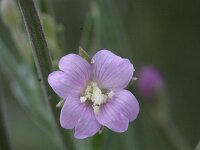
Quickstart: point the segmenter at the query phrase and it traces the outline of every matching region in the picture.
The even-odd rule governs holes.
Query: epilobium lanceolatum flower
[[[61,111],[60,118],[60,122],[62,127],[66,129],[70,129],[75,128],[75,138],[82,139],[91,136],[95,134],[104,126],[114,131],[119,132],[123,132],[127,130],[129,122],[135,120],[139,112],[139,106],[138,102],[133,94],[129,91],[124,89],[128,84],[132,78],[134,70],[133,66],[128,59],[124,59],[118,56],[107,50],[101,50],[94,55],[90,63],[84,59],[80,56],[75,54],[69,54],[61,58],[59,62],[59,67],[60,71],[56,71],[50,74],[48,78],[48,82],[53,89],[61,98],[65,100],[64,104]]]
[[[164,80],[162,75],[159,70],[155,67],[151,65],[148,65],[143,67],[139,70],[138,77],[138,88],[142,96],[149,98],[153,97],[164,88]]]

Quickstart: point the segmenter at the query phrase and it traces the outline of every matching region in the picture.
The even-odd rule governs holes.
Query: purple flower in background
[[[159,71],[154,66],[150,65],[147,66],[143,67],[142,67],[139,72],[138,77],[138,86],[139,90],[142,95],[142,96],[149,97],[149,98],[155,95],[157,91],[163,88],[164,86],[164,81],[163,77]]]
[[[133,75],[134,69],[132,64],[128,59],[124,59],[118,56],[107,50],[102,50],[97,52],[92,59],[91,63],[89,63],[84,59],[80,56],[75,54],[70,54],[65,56],[60,59],[59,64],[59,69],[62,71],[56,71],[50,74],[48,78],[48,82],[53,89],[59,96],[65,100],[64,106],[62,108],[60,116],[60,122],[62,127],[66,129],[70,129],[75,128],[75,138],[82,139],[91,136],[95,134],[100,130],[103,125],[110,129],[117,132],[123,132],[127,130],[129,122],[135,120],[139,112],[139,106],[138,102],[133,94],[127,90],[124,89],[130,81]]]

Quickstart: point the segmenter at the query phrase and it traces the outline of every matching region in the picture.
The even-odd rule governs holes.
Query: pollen
[[[111,91],[107,93],[103,93],[101,89],[98,86],[96,82],[91,82],[87,87],[85,91],[80,98],[81,103],[83,103],[87,101],[90,102],[92,102],[92,106],[95,113],[98,113],[100,110],[101,105],[107,102],[109,100],[107,99],[113,98],[111,97],[115,94]]]

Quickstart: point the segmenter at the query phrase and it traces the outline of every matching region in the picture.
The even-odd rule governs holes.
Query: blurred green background
[[[95,0],[37,0],[36,2],[43,25],[49,48],[56,68],[58,59],[65,54],[78,52],[78,47],[82,46],[86,51],[92,55],[97,51],[101,49],[107,49],[123,57],[128,57],[134,64],[136,71],[136,75],[140,67],[146,64],[153,64],[163,73],[166,83],[166,94],[171,118],[180,133],[194,150],[200,138],[200,97],[199,93],[200,87],[200,25],[200,1],[196,0],[189,1],[185,0]],[[31,47],[24,28],[23,21],[16,2],[14,5],[8,9],[1,6],[0,33],[0,74],[1,100],[4,100],[3,109],[5,113],[5,118],[11,141],[14,150],[42,150],[46,149],[51,150],[59,149],[59,145],[56,140],[56,135],[52,125],[48,110],[42,95],[31,51]],[[99,135],[85,140],[73,140],[77,150],[98,150],[102,149],[109,150],[171,150],[172,148],[155,124],[148,112],[141,96],[137,91],[137,86],[133,85],[131,89],[138,99],[140,106],[140,113],[137,119],[129,125],[129,130],[121,135],[108,130],[103,131],[103,135]],[[62,132],[69,132],[73,135],[73,132],[68,130],[62,130]],[[12,13],[12,9],[17,9],[15,13]]]

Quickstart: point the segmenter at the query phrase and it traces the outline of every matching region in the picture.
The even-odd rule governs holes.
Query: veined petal
[[[55,92],[57,94],[62,98],[65,99],[70,95],[81,95],[81,93],[85,87],[86,86],[82,83],[77,81],[75,77],[76,76],[74,76],[70,74],[66,74],[65,72],[59,71],[55,71],[50,74],[49,74],[48,78],[48,82],[52,88]]]
[[[113,91],[114,95],[110,101],[109,101],[112,106],[116,108],[119,112],[129,119],[129,121],[132,121],[136,119],[138,115],[139,111],[139,104],[137,100],[133,94],[129,91],[128,90],[118,89],[120,90],[115,90]]]
[[[80,117],[85,107],[84,105],[86,105],[81,103],[80,102],[79,98],[69,97],[68,97],[64,104],[64,105],[61,110],[60,119],[60,123],[62,127],[66,129],[70,129],[74,128],[77,124]]]
[[[100,50],[102,51],[97,52],[92,59],[92,67],[94,79],[98,84],[104,88],[110,89],[115,88],[124,88],[127,86],[131,79],[133,75],[134,70],[133,66],[129,60],[127,59],[122,58],[107,50]]]
[[[59,65],[59,69],[63,71],[67,74],[69,74],[75,78],[78,82],[84,85],[86,85],[86,83],[91,77],[91,65],[85,60],[80,56],[75,54],[69,54],[61,58],[58,65]]]
[[[99,113],[97,115],[96,113],[96,118],[100,124],[101,124],[116,132],[123,132],[127,130],[128,129],[129,119],[123,115],[123,114],[119,112],[118,108],[113,106],[112,103],[107,102],[106,104],[102,105]]]
[[[94,135],[95,134],[100,130],[101,126],[98,122],[95,117],[94,112],[91,106],[87,105],[89,106],[85,106],[85,110],[82,113],[82,115],[75,128],[75,135],[74,133],[75,138],[79,139],[83,139]]]

